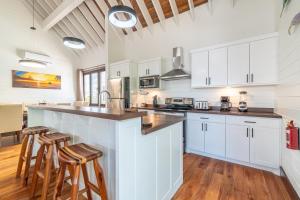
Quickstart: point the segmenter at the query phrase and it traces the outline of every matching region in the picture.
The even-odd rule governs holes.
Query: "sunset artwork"
[[[29,88],[48,89],[61,89],[61,76],[58,75],[46,74],[31,72],[19,71],[13,70],[12,73],[12,83],[13,87],[25,88]]]

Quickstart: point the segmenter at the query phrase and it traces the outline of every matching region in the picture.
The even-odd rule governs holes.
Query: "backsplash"
[[[239,91],[247,91],[247,101],[249,107],[256,107],[275,108],[275,86],[264,86],[244,87],[230,88],[232,87],[220,88],[191,89],[190,80],[179,80],[177,81],[167,81],[163,82],[163,89],[154,89],[152,90],[148,89],[149,95],[137,95],[136,100],[138,104],[145,103],[152,104],[152,98],[154,95],[158,95],[158,104],[164,104],[165,98],[170,97],[189,97],[194,98],[195,101],[200,100],[205,100],[209,102],[210,106],[220,106],[220,96],[230,96],[231,101],[234,107],[238,106],[239,98]]]

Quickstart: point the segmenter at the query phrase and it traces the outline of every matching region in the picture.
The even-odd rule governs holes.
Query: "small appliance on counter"
[[[194,107],[195,109],[200,110],[209,110],[210,109],[208,101],[196,101]]]
[[[247,91],[241,91],[239,92],[240,96],[240,97],[238,109],[240,112],[246,112],[248,111],[247,102],[246,103],[247,99]]]
[[[228,96],[221,96],[220,102],[221,101],[220,111],[230,111],[231,107],[232,107],[232,103],[230,101],[230,97]]]
[[[158,101],[158,96],[156,95],[154,96],[153,97],[153,107],[158,107],[159,106]]]

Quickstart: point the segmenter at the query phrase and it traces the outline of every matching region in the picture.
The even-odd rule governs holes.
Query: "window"
[[[104,68],[103,69],[99,69],[90,71],[83,72],[84,79],[83,77],[84,83],[83,81],[84,87],[84,100],[90,103],[91,106],[99,106],[100,102],[99,101],[99,95],[100,91],[105,90],[106,86],[106,76]],[[105,100],[102,96],[101,103],[101,104],[105,104]]]

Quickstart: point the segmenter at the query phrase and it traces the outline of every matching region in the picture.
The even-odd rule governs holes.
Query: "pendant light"
[[[119,5],[111,7],[108,13],[110,23],[111,23],[115,26],[121,28],[130,28],[136,25],[137,21],[137,18],[135,10],[127,6],[122,5]],[[120,20],[117,16],[117,14],[122,14],[122,13],[128,16],[126,20]]]
[[[82,49],[86,47],[85,44],[86,43],[82,40],[78,38],[72,37],[64,37],[63,40],[63,44],[68,47],[70,48],[77,49]]]
[[[28,67],[40,68],[44,68],[48,65],[44,62],[35,60],[27,59],[22,59],[18,61],[21,66]],[[32,8],[33,12],[33,19],[32,19],[33,21],[32,26],[29,28],[34,31],[36,30],[35,23],[35,15],[34,17],[35,11],[35,0],[33,0],[33,4]]]

